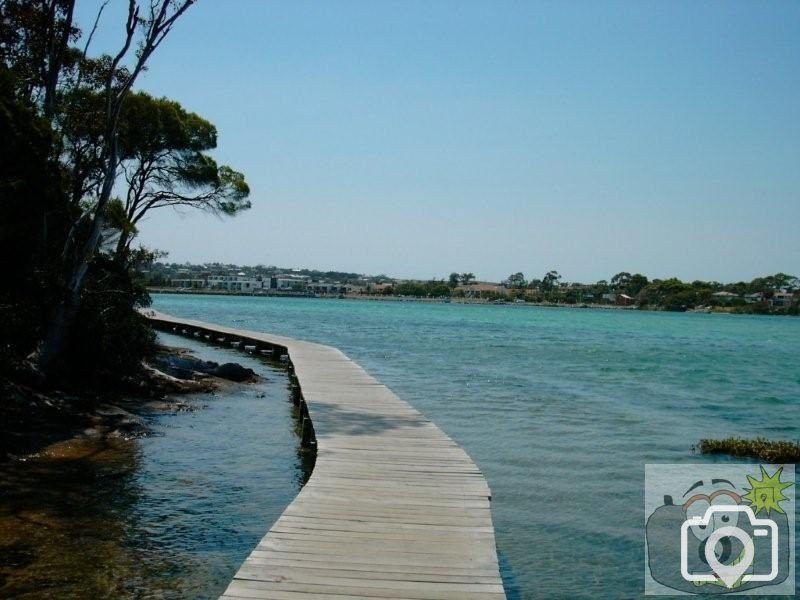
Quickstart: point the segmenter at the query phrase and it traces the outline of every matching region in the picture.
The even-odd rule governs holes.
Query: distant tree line
[[[629,304],[644,308],[680,311],[702,306],[723,307],[733,312],[767,313],[776,311],[769,301],[778,291],[799,292],[791,304],[778,310],[789,314],[800,314],[800,278],[782,273],[756,278],[749,282],[723,283],[698,281],[684,282],[676,278],[650,280],[640,273],[619,272],[607,280],[601,280],[593,284],[565,283],[557,270],[548,270],[542,277],[528,280],[522,272],[512,273],[503,283],[505,291],[485,290],[474,296],[485,300],[518,299],[533,302],[576,304],[612,303],[620,295],[629,299]],[[382,289],[379,294],[427,298],[463,297],[476,277],[471,273],[461,274],[453,272],[446,280],[437,280],[395,283]],[[715,296],[718,292],[726,292],[730,295]],[[758,298],[746,298],[754,293]]]
[[[511,273],[501,285],[482,285],[479,292],[472,291],[477,283],[476,276],[470,272],[452,272],[447,279],[434,279],[426,281],[398,281],[384,274],[371,276],[348,272],[307,269],[297,270],[259,265],[253,266],[213,263],[200,265],[155,263],[147,274],[147,284],[154,286],[169,285],[169,279],[179,271],[190,273],[189,277],[202,277],[211,273],[215,274],[241,272],[248,276],[267,275],[292,272],[310,277],[314,281],[334,281],[365,286],[363,294],[425,298],[475,298],[487,301],[500,300],[522,300],[529,302],[565,304],[612,304],[621,296],[627,299],[623,303],[641,308],[680,311],[702,306],[721,307],[731,312],[760,313],[778,312],[792,314],[800,312],[797,297],[790,305],[777,309],[769,302],[777,291],[800,292],[800,282],[797,277],[782,273],[756,278],[748,282],[723,283],[698,281],[684,282],[676,278],[650,280],[641,273],[619,272],[609,278],[588,284],[563,281],[562,275],[556,270],[548,270],[539,278],[527,279],[523,272]],[[727,292],[722,296],[714,296],[719,292]]]
[[[473,272],[451,272],[447,279],[434,279],[426,281],[398,281],[386,275],[364,275],[350,272],[256,266],[241,266],[232,264],[210,263],[200,265],[169,263],[155,263],[147,273],[148,285],[155,286],[169,285],[169,279],[179,271],[189,273],[189,277],[202,277],[209,274],[241,272],[248,276],[267,275],[290,272],[307,276],[314,281],[334,281],[365,286],[363,294],[425,298],[478,298],[486,301],[517,299],[532,302],[570,304],[612,304],[619,295],[629,299],[624,303],[642,308],[681,311],[701,306],[722,307],[732,312],[766,313],[775,312],[798,313],[798,298],[789,306],[776,311],[769,301],[777,291],[800,292],[800,282],[797,277],[782,273],[756,278],[748,282],[723,283],[698,281],[684,282],[676,278],[649,280],[644,274],[621,271],[610,277],[593,283],[564,282],[561,274],[555,270],[548,270],[539,278],[527,279],[523,272],[512,273],[503,281],[501,289],[491,289],[491,285],[480,287],[478,294],[470,290],[478,281]],[[728,292],[728,296],[714,296],[719,292]],[[744,297],[753,294],[759,295],[756,299]]]
[[[560,302],[570,304],[603,302],[603,297],[623,295],[640,308],[651,308],[678,311],[703,306],[724,306],[735,312],[775,312],[770,302],[775,293],[782,291],[790,293],[800,292],[800,278],[783,273],[756,278],[749,282],[725,283],[700,281],[684,282],[676,278],[648,280],[647,276],[637,273],[619,272],[607,280],[601,280],[593,284],[563,283],[557,271],[549,271],[540,279],[526,280],[522,272],[512,273],[505,282],[511,296],[537,302]],[[779,311],[797,315],[800,298],[795,297],[791,305],[783,308]]]
[[[405,296],[409,296],[421,298],[438,298],[449,297],[451,294],[451,287],[443,280],[434,280],[426,282],[409,282],[397,283],[384,289],[383,295]]]

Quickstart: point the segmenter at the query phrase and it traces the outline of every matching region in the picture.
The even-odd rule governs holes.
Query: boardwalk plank
[[[228,599],[320,600],[369,599],[420,600],[499,600],[505,598],[499,571],[490,508],[491,492],[481,472],[460,446],[417,410],[396,396],[391,390],[335,348],[254,331],[245,331],[152,313],[151,319],[216,338],[244,341],[241,345],[279,347],[279,353],[288,353],[316,434],[317,456],[313,476],[241,566],[222,597]]]

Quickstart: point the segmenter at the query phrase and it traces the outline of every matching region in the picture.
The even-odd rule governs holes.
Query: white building
[[[170,286],[183,289],[201,289],[206,287],[206,281],[203,279],[195,279],[186,278],[182,279],[170,279]]]
[[[216,275],[208,277],[207,288],[214,290],[221,290],[233,292],[252,292],[267,289],[268,285],[265,281],[259,278],[251,278],[241,275]]]
[[[770,305],[775,308],[786,308],[790,307],[794,299],[794,294],[790,292],[775,291],[770,301]]]
[[[744,295],[744,299],[746,303],[751,304],[762,302],[764,298],[764,294],[761,292],[756,292],[754,293]]]
[[[269,287],[274,290],[283,291],[305,291],[309,285],[310,277],[299,275],[291,275],[283,274],[271,277]]]

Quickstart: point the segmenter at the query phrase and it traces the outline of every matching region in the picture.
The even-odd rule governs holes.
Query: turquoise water
[[[643,530],[644,464],[650,462],[706,462],[719,459],[694,456],[692,447],[701,437],[755,436],[800,439],[800,319],[787,318],[493,306],[238,297],[155,295],[154,308],[181,316],[336,345],[434,421],[466,448],[483,470],[493,491],[493,515],[508,597],[640,597],[643,592],[644,534]]]
[[[24,461],[0,464],[0,598],[39,599],[216,599],[224,591],[241,563],[300,490],[304,476],[305,453],[300,454],[285,368],[270,365],[231,350],[219,350],[190,339],[161,335],[162,342],[193,348],[199,357],[220,362],[236,361],[258,372],[265,380],[256,384],[224,388],[217,393],[181,397],[193,410],[177,412],[154,409],[143,413],[151,434],[132,440],[116,438],[79,445],[84,451],[65,460],[45,456]]]

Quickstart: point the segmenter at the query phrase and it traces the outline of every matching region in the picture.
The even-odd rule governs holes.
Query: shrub
[[[76,324],[67,339],[67,351],[63,354],[66,358],[59,367],[59,372],[63,379],[80,381],[96,387],[116,384],[122,377],[134,375],[139,371],[142,359],[153,354],[155,347],[155,335],[145,318],[135,308],[151,304],[144,285],[132,278],[128,270],[106,257],[100,257],[92,265],[83,294],[83,300]]]

